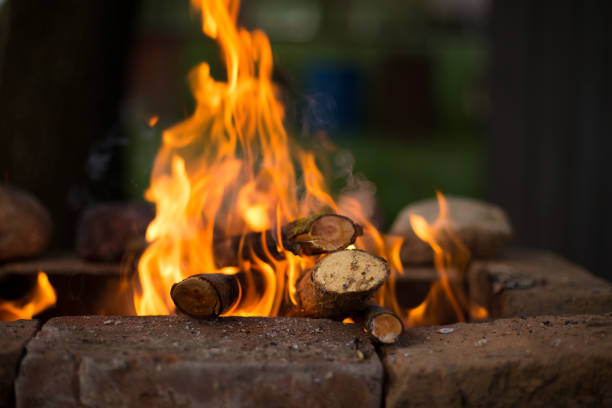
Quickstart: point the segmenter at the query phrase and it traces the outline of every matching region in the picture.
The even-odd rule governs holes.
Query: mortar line
[[[28,349],[27,347],[34,338],[42,329],[44,325],[40,320],[36,319],[31,319],[36,321],[37,323],[36,329],[24,344],[15,373],[12,389],[13,389],[12,396],[12,405],[8,405],[11,406],[16,407],[17,399],[16,384],[21,372],[23,362],[27,354]]]

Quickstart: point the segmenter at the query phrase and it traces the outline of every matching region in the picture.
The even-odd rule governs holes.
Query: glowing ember
[[[154,115],[149,118],[148,123],[149,127],[153,127],[157,124],[159,120],[159,116],[155,115]]]
[[[298,256],[286,250],[278,238],[276,248],[267,247],[266,233],[280,238],[282,226],[294,220],[330,210],[347,216],[363,226],[364,233],[351,249],[361,249],[388,259],[392,267],[389,281],[377,292],[376,301],[399,314],[408,326],[423,323],[424,304],[413,310],[401,310],[395,297],[395,283],[402,270],[399,254],[401,238],[386,240],[370,222],[358,200],[347,198],[336,204],[329,193],[313,153],[301,148],[291,140],[283,124],[284,111],[272,79],[272,54],[267,35],[257,30],[251,32],[236,25],[239,0],[191,0],[192,7],[202,13],[202,28],[204,33],[219,42],[226,66],[227,82],[212,79],[208,63],[201,63],[188,76],[197,105],[192,117],[164,131],[162,146],[157,154],[146,198],[156,204],[156,217],[147,230],[148,247],[139,262],[139,287],[135,294],[135,308],[139,315],[168,314],[175,309],[169,294],[172,284],[198,273],[242,274],[241,300],[225,315],[270,316],[282,313],[283,304],[295,304],[296,281],[316,260],[312,257]],[[429,227],[423,220],[415,219],[415,231],[436,250],[436,265],[440,271],[440,293],[448,297],[459,320],[464,319],[461,303],[466,299],[454,293],[452,279],[447,278],[452,265],[463,271],[470,253],[450,256],[437,238],[446,217],[446,209],[442,207],[440,221]],[[236,264],[224,265],[215,254],[215,242],[233,237],[244,237],[240,245],[251,245],[244,238],[247,233],[261,233],[261,249],[247,248],[248,258],[240,255]]]
[[[47,275],[40,270],[37,277],[37,284],[32,293],[23,299],[12,301],[0,301],[0,320],[11,321],[22,319],[29,319],[48,308],[52,306],[56,303],[56,294],[48,279]]]

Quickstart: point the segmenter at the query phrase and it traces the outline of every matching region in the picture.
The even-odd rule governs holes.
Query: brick
[[[441,326],[413,329],[408,329],[397,344],[383,347],[381,351],[387,379],[385,407],[449,406],[482,407],[531,406],[535,407],[564,406],[612,406],[612,314],[601,315],[547,316],[532,318],[502,319],[487,323],[450,325],[441,331]]]
[[[151,204],[140,202],[115,202],[96,204],[85,210],[80,218],[77,229],[76,250],[80,257],[91,261],[118,262],[125,256],[135,251],[139,252],[146,248],[145,233],[147,227],[155,215],[155,209]]]
[[[470,296],[488,309],[492,317],[534,316],[552,314],[596,314],[612,312],[612,286],[606,281],[596,277],[583,268],[549,252],[539,251],[514,250],[505,252],[504,256],[499,259],[486,261],[475,261],[468,274],[469,278]]]
[[[382,365],[372,345],[358,327],[325,320],[285,318],[224,318],[207,321],[197,321],[181,316],[133,317],[91,317],[63,317],[50,320],[30,343],[16,385],[17,405],[21,407],[39,406],[58,407],[87,406],[152,406],[159,407],[194,406],[345,407],[380,407],[382,395]]]
[[[0,322],[0,407],[11,407],[14,403],[14,398],[13,387],[20,360],[25,350],[25,345],[35,333],[38,327],[38,322],[35,320],[20,320],[12,322]]]
[[[445,196],[450,216],[448,222],[448,226],[454,233],[469,249],[472,255],[477,258],[489,258],[497,255],[505,246],[511,238],[512,230],[509,220],[504,210],[492,204],[464,197]],[[404,238],[400,256],[403,263],[415,265],[433,262],[433,252],[430,245],[418,238],[412,228],[410,221],[411,216],[415,214],[422,216],[430,225],[439,217],[439,205],[436,199],[427,199],[409,205],[401,210],[390,229],[390,233]]]
[[[57,304],[39,316],[42,320],[61,315],[110,314],[133,314],[132,292],[129,282],[129,274],[122,273],[121,265],[117,263],[95,263],[84,261],[73,255],[58,255],[35,260],[8,263],[0,266],[0,298],[11,299],[19,298],[27,294],[35,285],[38,271],[44,271],[48,276],[50,282],[57,294]]]

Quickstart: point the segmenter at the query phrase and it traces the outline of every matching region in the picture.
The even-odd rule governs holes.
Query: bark
[[[298,282],[296,289],[299,308],[293,315],[312,317],[339,319],[350,315],[364,308],[365,303],[384,282],[389,274],[389,268],[387,262],[383,259],[360,250],[339,250],[331,253],[319,260],[312,269],[307,271]]]
[[[403,324],[401,320],[396,314],[385,308],[373,303],[368,302],[366,308],[352,316],[353,320],[360,325],[378,342],[386,344],[391,344],[396,342],[403,332]]]
[[[178,310],[192,317],[199,318],[208,318],[217,316],[229,310],[238,300],[240,296],[240,287],[237,275],[213,274],[197,274],[189,277],[180,282],[174,284],[171,290],[171,297],[175,304]]]
[[[251,259],[253,254],[257,257],[264,260],[272,258],[280,260],[284,258],[282,247],[299,256],[321,254],[345,248],[354,243],[357,237],[362,234],[362,228],[347,217],[336,214],[321,214],[310,217],[299,219],[281,227],[279,236],[279,232],[275,230],[269,230],[262,232],[252,232],[242,236],[236,236],[214,243],[214,254],[217,265],[221,267],[239,264],[240,259]]]

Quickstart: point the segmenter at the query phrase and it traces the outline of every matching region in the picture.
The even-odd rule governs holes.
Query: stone
[[[486,406],[496,407],[519,406],[541,407],[560,406],[612,406],[612,314],[599,315],[551,316],[505,319],[479,324],[454,324],[452,333],[440,334],[441,327],[408,329],[397,344],[382,346],[381,351],[386,374],[385,407],[445,407],[449,406],[478,407]]]
[[[76,248],[78,255],[84,259],[92,261],[111,262],[120,261],[126,254],[143,250],[145,246],[145,234],[148,224],[154,219],[155,211],[149,204],[138,202],[119,202],[113,203],[98,204],[85,210],[81,217],[77,227]]]
[[[52,222],[49,213],[39,200],[31,194],[19,189],[0,184],[0,262],[22,258],[29,258],[38,256],[47,248],[52,234]]]
[[[0,265],[0,299],[17,299],[25,296],[36,286],[36,279],[39,271],[45,272],[57,295],[57,303],[39,316],[43,320],[52,317],[64,315],[103,314],[134,314],[131,280],[134,271],[130,264],[87,262],[74,255],[53,255],[34,260],[11,262]]]
[[[350,407],[377,407],[381,406],[383,377],[382,365],[372,345],[359,327],[321,319],[275,318],[246,318],[232,317],[198,321],[181,316],[129,317],[62,317],[49,320],[28,346],[16,384],[16,398],[18,407],[45,406],[51,407],[98,406],[144,406],[167,407],[185,406]]]
[[[533,316],[551,314],[594,314],[612,312],[612,285],[606,281],[591,274],[583,268],[547,251],[521,250],[506,250],[499,259],[473,262],[468,273],[468,278],[470,297],[482,306],[486,307],[492,317]]]
[[[38,322],[35,320],[18,320],[11,322],[0,322],[0,407],[10,407],[14,406],[14,396],[13,387],[17,374],[18,367],[25,350],[25,345],[35,333],[38,327]]]
[[[487,258],[494,257],[508,242],[512,235],[512,228],[506,213],[500,208],[491,204],[469,198],[446,196],[449,212],[449,226],[456,235],[470,250],[473,258]],[[391,227],[390,234],[404,237],[405,240],[400,253],[402,262],[409,264],[418,264],[431,263],[433,259],[433,252],[430,246],[417,237],[410,224],[410,214],[416,214],[422,216],[430,225],[437,219],[439,211],[437,199],[429,199],[409,205],[402,210]]]

